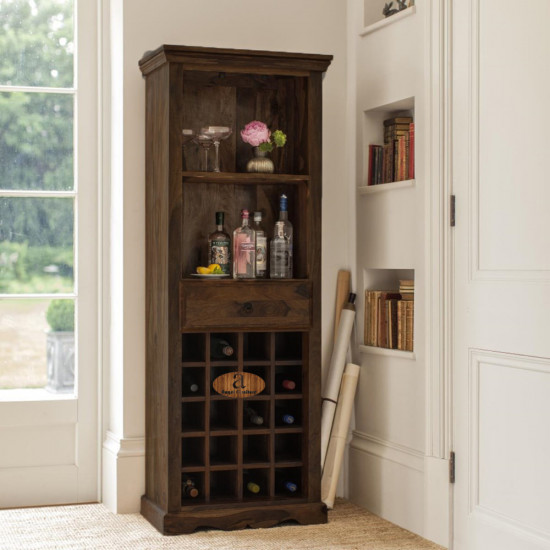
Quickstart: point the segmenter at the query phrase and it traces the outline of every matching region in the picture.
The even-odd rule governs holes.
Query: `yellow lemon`
[[[197,273],[202,274],[210,274],[210,272],[209,268],[199,266],[199,267],[196,268]]]
[[[219,264],[215,263],[208,265],[208,268],[211,274],[212,273],[219,271],[217,270],[221,271],[221,268]]]

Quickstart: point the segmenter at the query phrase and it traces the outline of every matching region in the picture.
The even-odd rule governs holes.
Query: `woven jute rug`
[[[328,524],[306,526],[288,525],[266,529],[252,529],[228,532],[216,530],[202,531],[188,535],[164,536],[159,533],[139,514],[116,515],[100,504],[5,510],[0,510],[0,546],[2,550],[70,549],[87,550],[114,549],[125,550],[158,549],[211,550],[316,550],[339,549],[374,550],[430,550],[443,548],[386,521],[344,500],[337,500],[334,510],[329,512]]]

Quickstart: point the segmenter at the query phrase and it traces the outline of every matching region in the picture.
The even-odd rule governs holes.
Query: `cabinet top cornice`
[[[139,62],[140,69],[145,76],[164,64],[169,62],[182,64],[189,70],[243,72],[263,73],[264,74],[305,75],[311,71],[326,71],[332,60],[332,55],[283,52],[186,46],[182,45],[163,45],[155,50],[146,52]]]

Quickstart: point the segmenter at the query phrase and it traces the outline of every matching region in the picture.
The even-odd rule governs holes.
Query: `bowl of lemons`
[[[219,264],[213,264],[208,265],[208,267],[198,266],[195,273],[190,274],[195,277],[204,278],[218,278],[229,277],[229,274],[223,273],[223,272]]]

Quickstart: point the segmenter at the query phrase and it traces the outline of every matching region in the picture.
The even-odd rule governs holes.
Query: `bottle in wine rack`
[[[290,425],[294,424],[296,420],[294,416],[294,415],[284,412],[282,412],[278,414],[278,416],[280,420],[283,424]]]
[[[244,278],[255,278],[256,274],[256,238],[255,231],[249,225],[249,211],[245,209],[241,210],[242,225],[233,231],[233,279]]]
[[[254,228],[256,235],[256,278],[265,278],[267,275],[267,240],[265,231],[262,222],[262,212],[256,211],[254,214]]]
[[[276,377],[276,383],[277,391],[286,392],[292,391],[296,390],[296,382],[293,377],[282,374],[278,374]]]
[[[208,255],[210,264],[218,264],[224,274],[230,274],[231,268],[231,240],[229,234],[226,233],[224,229],[224,212],[220,211],[215,213],[216,221],[216,230],[208,236]]]
[[[182,492],[184,497],[189,498],[197,498],[199,495],[199,491],[193,478],[187,476],[183,478],[182,485]]]
[[[259,480],[255,478],[248,473],[244,473],[244,487],[247,493],[255,495],[259,494],[262,490],[261,484],[260,484]]]
[[[256,425],[263,425],[264,421],[263,417],[258,414],[255,410],[249,407],[245,406],[244,408],[244,412],[246,417],[247,418],[249,423]]]
[[[297,492],[298,488],[297,484],[294,481],[283,478],[280,478],[277,484],[277,487],[280,492],[285,493],[295,494]]]
[[[183,386],[184,392],[184,393],[189,394],[196,394],[198,393],[200,389],[200,385],[196,378],[192,376],[184,376]]]
[[[226,339],[213,336],[212,335],[210,343],[210,352],[211,358],[216,359],[228,359],[234,354],[234,350],[230,343]]]

